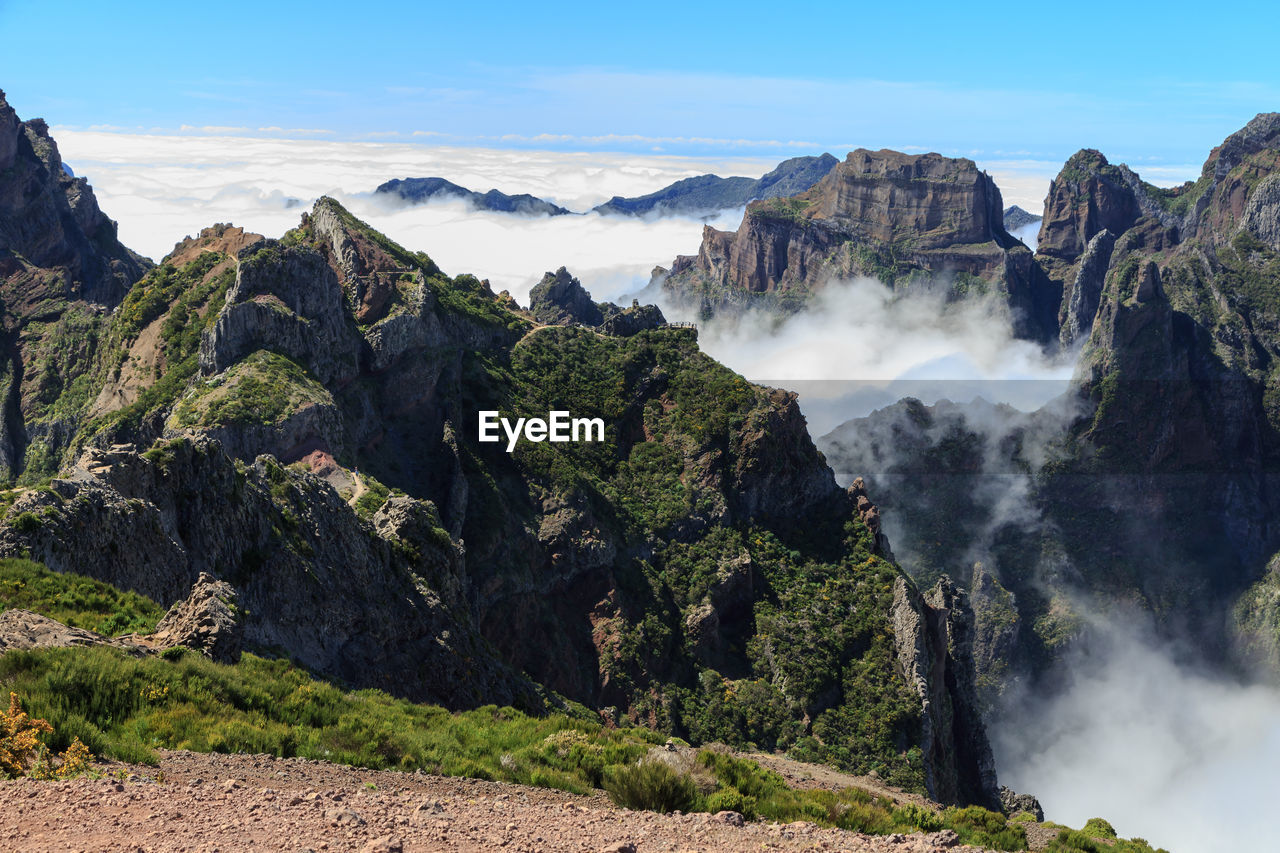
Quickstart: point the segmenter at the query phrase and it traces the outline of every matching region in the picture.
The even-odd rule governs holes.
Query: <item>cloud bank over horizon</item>
[[[543,271],[565,265],[603,300],[643,286],[652,267],[698,250],[703,220],[692,217],[671,217],[647,221],[590,215],[549,220],[479,211],[448,202],[406,207],[371,197],[372,190],[390,178],[440,176],[480,193],[494,187],[507,193],[528,193],[581,212],[615,195],[639,196],[686,177],[702,174],[760,176],[785,156],[822,153],[817,149],[765,156],[688,157],[659,154],[554,151],[446,146],[407,142],[365,142],[214,135],[159,135],[53,127],[64,161],[93,185],[103,210],[120,223],[121,240],[158,261],[181,239],[217,222],[228,222],[274,237],[296,225],[300,215],[319,195],[330,194],[410,249],[427,251],[450,273],[471,272],[520,297]],[[1061,164],[1032,160],[1000,160],[983,163],[1003,190],[1007,203],[1039,211],[1049,182]],[[741,219],[741,211],[724,211],[711,222],[717,228],[734,230]]]
[[[400,143],[354,143],[317,140],[137,135],[53,128],[64,161],[92,184],[102,209],[118,222],[121,241],[158,261],[181,239],[217,222],[229,222],[273,238],[296,226],[301,215],[321,194],[336,197],[357,215],[410,249],[428,252],[449,274],[474,273],[526,302],[528,289],[547,271],[565,265],[603,300],[644,286],[654,265],[667,264],[678,254],[696,252],[704,221],[693,216],[647,220],[599,215],[538,217],[478,211],[459,201],[411,205],[372,195],[376,186],[394,177],[440,176],[479,192],[494,188],[510,193],[526,192],[581,212],[615,195],[641,195],[698,173],[763,175],[777,161],[730,158],[716,160],[679,157],[439,147]],[[711,225],[736,229],[740,210],[717,215]]]

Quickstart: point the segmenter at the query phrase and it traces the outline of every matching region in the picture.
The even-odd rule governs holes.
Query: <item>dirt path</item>
[[[798,788],[826,789],[834,791],[849,787],[858,787],[872,794],[890,799],[897,803],[911,803],[934,810],[939,810],[939,805],[925,797],[888,786],[876,777],[851,775],[827,766],[803,763],[783,756],[767,753],[743,753],[742,755],[783,776],[791,786]]]
[[[353,493],[346,503],[354,507],[360,497],[365,494],[368,490],[363,481],[363,478],[357,474],[353,474],[350,478],[353,483]]]
[[[551,790],[462,779],[362,770],[298,759],[163,752],[160,768],[105,766],[104,772],[125,777],[62,782],[0,781],[0,851],[129,851],[133,853],[269,851],[402,851],[613,851],[754,851],[846,850],[856,853],[931,853],[975,850],[947,845],[947,835],[873,837],[801,823],[736,825],[731,816],[665,815],[614,809],[603,795],[577,796]]]

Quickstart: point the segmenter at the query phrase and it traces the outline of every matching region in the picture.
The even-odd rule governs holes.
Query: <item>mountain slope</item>
[[[459,707],[494,702],[538,706],[542,685],[611,719],[628,719],[695,739],[774,747],[884,777],[949,801],[996,803],[994,774],[982,725],[971,712],[966,601],[944,588],[921,596],[884,557],[878,517],[864,492],[841,490],[810,440],[793,394],[751,385],[699,352],[694,329],[667,327],[658,313],[609,307],[601,325],[543,326],[470,275],[446,276],[427,255],[402,248],[323,198],[297,228],[275,241],[219,225],[186,242],[128,292],[78,375],[81,391],[68,407],[65,449],[47,455],[48,487],[10,491],[0,548],[174,602],[203,570],[232,584],[240,597],[246,645],[294,659],[326,677]],[[478,412],[529,418],[560,409],[608,424],[601,443],[480,442]]]
[[[115,223],[102,214],[86,179],[69,176],[43,119],[21,122],[0,91],[0,317],[3,321],[3,357],[0,369],[0,479],[18,478],[29,466],[42,473],[50,457],[58,455],[77,426],[70,415],[88,389],[78,379],[92,361],[105,314],[116,307],[128,289],[151,264],[119,244]]]

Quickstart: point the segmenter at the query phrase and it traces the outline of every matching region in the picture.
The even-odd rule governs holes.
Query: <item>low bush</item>
[[[614,805],[627,808],[668,813],[674,811],[691,811],[696,799],[696,790],[692,779],[677,772],[663,762],[651,760],[641,760],[638,764],[612,768],[605,774],[604,787]]]
[[[45,720],[32,717],[22,710],[18,694],[11,692],[8,711],[0,710],[0,772],[9,778],[24,776],[39,779],[63,779],[82,774],[88,770],[93,756],[87,748],[78,738],[74,738],[66,750],[55,758],[43,742],[42,737],[53,732],[53,727]]]
[[[122,591],[112,586],[78,574],[53,572],[39,563],[15,558],[0,559],[0,611],[12,608],[31,610],[69,625],[112,636],[133,632],[146,633],[152,631],[164,612],[164,608],[144,596]]]

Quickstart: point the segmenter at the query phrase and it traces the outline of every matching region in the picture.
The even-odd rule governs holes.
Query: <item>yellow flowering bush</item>
[[[36,779],[69,778],[88,772],[93,755],[77,736],[55,763],[51,760],[48,748],[41,740],[41,735],[53,733],[53,728],[46,720],[34,718],[22,710],[18,695],[11,691],[8,712],[0,711],[0,771],[11,779],[25,775]]]

